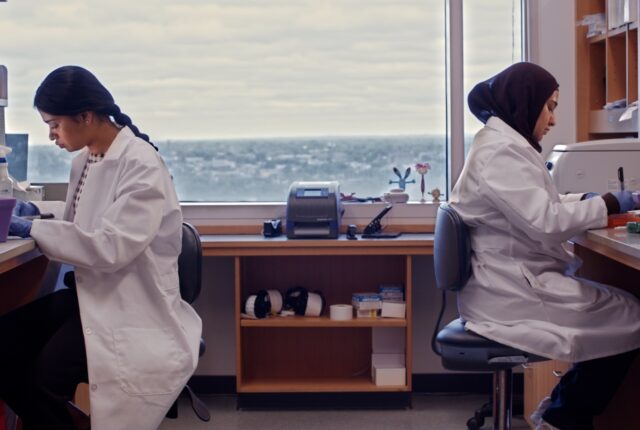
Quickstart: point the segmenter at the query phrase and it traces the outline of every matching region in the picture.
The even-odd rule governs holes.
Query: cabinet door
[[[571,364],[554,360],[544,361],[545,362],[534,363],[526,366],[524,372],[524,416],[529,425],[534,427],[530,420],[530,416],[536,409],[539,403],[544,397],[549,396],[551,392],[561,377],[569,368]]]

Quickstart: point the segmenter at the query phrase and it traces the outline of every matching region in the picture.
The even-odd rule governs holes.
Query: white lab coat
[[[476,136],[461,175],[452,192],[451,204],[470,228],[472,255],[472,275],[467,285],[458,295],[458,307],[467,329],[501,343],[539,355],[568,362],[579,362],[640,348],[640,301],[625,291],[575,277],[574,273],[582,262],[564,248],[564,243],[570,238],[589,229],[605,227],[607,223],[607,209],[601,197],[580,201],[581,194],[559,195],[539,153],[518,133],[497,117],[491,117]]]
[[[74,218],[71,222],[73,196],[88,155],[86,147],[73,159],[64,214],[61,205],[48,202],[37,202],[42,211],[54,210],[57,220],[35,220],[30,232],[42,252],[50,259],[74,265],[81,317],[87,354],[92,430],[155,430],[197,366],[202,321],[188,303],[182,300],[179,293],[177,258],[181,249],[181,211],[170,176],[162,160],[152,146],[135,136],[126,126],[120,131],[101,162],[91,165]]]

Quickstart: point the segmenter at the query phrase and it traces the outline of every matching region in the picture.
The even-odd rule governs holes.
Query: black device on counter
[[[282,225],[281,220],[277,219],[273,219],[264,221],[263,226],[263,237],[277,237],[281,235],[282,231]]]
[[[312,182],[296,181],[290,186],[286,210],[286,234],[288,239],[329,238],[338,238],[343,209],[340,198],[339,183],[335,181],[318,181]]]
[[[365,228],[362,235],[363,238],[394,238],[399,237],[401,233],[397,232],[393,233],[386,233],[382,231],[381,219],[392,209],[393,205],[388,205],[375,217],[372,220]]]
[[[357,233],[357,226],[353,224],[349,224],[347,229],[346,236],[348,240],[356,240],[358,239],[356,235]]]

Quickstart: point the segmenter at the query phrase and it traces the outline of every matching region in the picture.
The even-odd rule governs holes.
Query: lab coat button
[[[85,332],[87,335],[91,335],[92,334],[92,330],[90,328],[86,328],[85,331]]]
[[[92,391],[96,391],[98,387],[97,384],[91,384],[90,388],[91,390]]]

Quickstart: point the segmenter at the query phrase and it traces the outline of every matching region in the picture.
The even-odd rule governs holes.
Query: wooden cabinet
[[[620,116],[626,111],[626,106],[638,101],[638,23],[637,0],[627,0],[630,14],[628,22],[610,29],[608,24],[610,7],[625,0],[577,0],[576,5],[576,19],[580,22],[588,15],[603,14],[605,31],[600,34],[590,35],[588,26],[579,24],[576,28],[576,91],[577,137],[578,141],[607,138],[631,136],[638,136],[639,127],[637,110],[628,120],[619,121]],[[609,108],[605,109],[605,105],[610,106],[615,102],[621,103],[623,107]]]
[[[563,374],[570,367],[569,363],[561,362],[553,360],[535,363],[526,366],[524,370],[524,416],[529,425],[533,428],[535,428],[529,417],[536,409],[541,400],[549,395]]]
[[[236,341],[236,380],[238,393],[357,393],[410,392],[412,368],[412,255],[433,254],[433,234],[405,234],[396,239],[348,241],[344,239],[332,240],[287,240],[283,238],[265,239],[258,236],[202,236],[205,256],[234,256],[235,269]],[[262,289],[276,289],[284,293],[293,286],[301,286],[310,291],[321,290],[328,307],[320,317],[272,317],[264,319],[241,318],[241,306],[248,296]],[[352,293],[377,291],[380,284],[403,284],[406,306],[406,318],[363,318],[346,321],[336,321],[329,319],[328,305],[335,304],[351,304]],[[375,329],[385,327],[395,331],[404,345],[406,379],[403,384],[395,386],[377,386],[371,380],[372,333]]]

